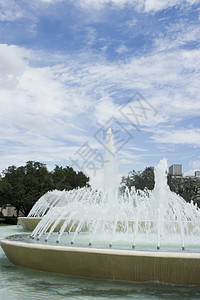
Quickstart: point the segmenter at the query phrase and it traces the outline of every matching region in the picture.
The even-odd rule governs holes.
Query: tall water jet
[[[114,138],[111,127],[109,128],[107,132],[106,141],[105,155],[104,164],[104,184],[103,189],[105,196],[105,201],[109,202],[110,205],[115,205],[115,204],[118,200],[118,189],[119,185],[118,178],[118,171],[116,157],[116,150]]]
[[[116,150],[114,138],[111,128],[109,128],[107,132],[106,143],[105,153],[104,166],[104,191],[108,190],[109,189],[116,189],[119,187],[118,176],[118,171],[116,159]]]
[[[165,207],[167,199],[166,197],[169,190],[169,188],[167,182],[167,161],[164,157],[164,159],[160,161],[158,165],[154,167],[155,186],[153,192],[155,200],[155,221],[157,228],[157,249],[160,249],[160,238],[163,232],[164,220],[163,214]]]

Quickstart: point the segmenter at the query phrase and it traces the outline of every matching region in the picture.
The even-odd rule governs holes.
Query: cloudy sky
[[[104,163],[102,158],[105,148],[105,132],[111,125],[114,133],[120,174],[125,175],[132,170],[142,170],[148,166],[154,166],[165,156],[168,160],[168,165],[176,163],[183,165],[184,174],[192,174],[200,168],[200,46],[200,1],[196,0],[25,0],[0,0],[0,171],[13,164],[17,166],[23,165],[29,160],[39,161],[47,164],[49,169],[54,168],[55,164],[64,166],[69,165],[90,175],[92,183],[98,185]]]

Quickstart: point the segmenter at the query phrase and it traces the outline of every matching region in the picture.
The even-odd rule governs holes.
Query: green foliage
[[[10,191],[6,198],[7,203],[15,207],[17,211],[17,216],[20,211],[26,216],[37,199],[50,189],[52,188],[52,182],[51,177],[46,167],[46,165],[38,162],[28,161],[25,166],[21,166],[17,168],[16,166],[10,166],[2,172],[4,176],[2,179],[2,183],[5,184],[5,183],[11,187]]]
[[[154,172],[153,167],[148,167],[142,172],[137,172],[134,170],[131,172],[129,174],[126,178],[125,175],[122,179],[122,183],[128,187],[131,188],[131,186],[135,186],[136,189],[145,190],[143,189],[147,188],[151,191],[154,187]]]
[[[26,217],[30,210],[37,200],[45,193],[50,190],[57,189],[62,190],[64,189],[69,190],[78,187],[78,186],[82,187],[88,184],[89,178],[85,176],[83,172],[76,172],[70,167],[63,168],[63,167],[56,166],[55,169],[51,172],[48,171],[46,165],[39,162],[28,161],[25,166],[21,166],[17,168],[16,166],[10,166],[3,171],[3,176],[0,177],[0,207],[5,207],[9,204],[15,207],[18,215],[20,210]]]
[[[8,180],[4,180],[0,175],[0,206],[1,208],[5,208],[10,199],[12,191],[12,185],[8,182],[6,181]]]
[[[170,186],[170,190],[178,194],[182,197],[188,202],[192,201],[190,200],[195,200],[196,196],[197,189],[198,183],[197,181],[192,179],[193,178],[175,178],[168,174],[168,185]]]
[[[56,166],[52,172],[51,174],[52,176],[53,183],[54,189],[65,190],[63,189],[69,190],[73,189],[79,186],[80,187],[82,187],[88,185],[89,179],[89,177],[86,177],[84,173],[80,171],[81,172],[77,172],[71,167],[67,166],[66,168],[60,167],[56,165]]]

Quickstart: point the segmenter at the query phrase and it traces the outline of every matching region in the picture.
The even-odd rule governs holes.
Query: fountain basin
[[[184,253],[162,252],[150,252],[146,251],[102,249],[59,246],[27,243],[19,241],[10,240],[6,237],[0,240],[1,246],[10,261],[15,264],[25,267],[42,271],[60,273],[72,276],[90,277],[94,278],[116,280],[140,282],[153,281],[157,281],[175,284],[200,285],[200,253]]]

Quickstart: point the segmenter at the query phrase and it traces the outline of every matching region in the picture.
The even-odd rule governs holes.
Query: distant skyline
[[[36,0],[0,0],[0,171],[11,165],[21,166],[30,160],[44,162],[51,171],[56,164],[64,166],[69,165],[77,170],[81,170],[90,176],[92,185],[102,184],[102,168],[106,162],[102,159],[105,148],[105,133],[108,127],[112,127],[115,135],[120,177],[132,170],[142,170],[146,167],[155,165],[165,156],[168,160],[168,166],[182,163],[184,175],[194,175],[195,170],[200,170],[200,97],[199,89],[200,75],[200,1],[194,0]]]

